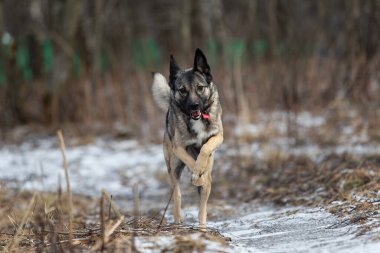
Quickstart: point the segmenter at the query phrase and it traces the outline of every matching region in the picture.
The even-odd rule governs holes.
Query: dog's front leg
[[[193,172],[191,181],[194,186],[204,186],[207,181],[207,179],[209,175],[211,179],[211,172],[213,165],[214,159],[214,155],[212,154],[208,157],[206,166],[204,171],[199,173],[194,173]]]
[[[215,150],[222,144],[223,140],[223,132],[221,131],[216,135],[210,138],[202,147],[195,163],[194,172],[195,170],[194,176],[198,175],[198,177],[202,176],[202,174],[206,172],[209,167],[208,164],[210,163],[210,159],[211,157],[213,161],[212,155]]]
[[[195,165],[195,161],[186,151],[182,146],[174,146],[173,149],[173,151],[177,158],[181,160],[190,170],[193,174],[195,172],[194,169]]]
[[[199,216],[199,224],[201,228],[205,228],[206,227],[207,213],[207,204],[211,190],[211,185],[212,181],[211,176],[211,170],[206,172],[205,172],[202,177],[204,181],[201,187],[200,196]],[[212,169],[212,162],[211,164],[210,163]]]
[[[193,174],[192,177],[192,184],[196,186],[200,186],[204,185],[205,181],[205,179],[204,172],[210,170],[210,169],[205,169],[202,171],[194,169],[197,167],[198,158],[196,162],[190,155],[189,155],[185,149],[180,146],[176,146],[178,147],[174,147],[173,151],[176,156],[183,162],[185,163],[185,164]],[[212,153],[206,160],[205,158],[206,164],[202,164],[202,166],[209,168],[210,166],[208,165],[211,165],[211,170],[212,169],[213,157]]]

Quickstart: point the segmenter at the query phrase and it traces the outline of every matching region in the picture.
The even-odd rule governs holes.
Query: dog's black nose
[[[191,110],[199,110],[200,108],[199,103],[193,103],[195,104],[191,104],[190,107]]]

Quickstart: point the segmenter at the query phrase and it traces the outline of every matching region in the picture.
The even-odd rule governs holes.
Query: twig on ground
[[[167,204],[165,208],[164,212],[162,216],[159,224],[157,228],[158,231],[160,229],[164,218],[170,203],[173,195],[174,190],[172,188],[171,193],[171,194]]]
[[[112,195],[110,195],[109,205],[108,212],[108,223],[111,219],[111,209],[112,199]]]
[[[114,203],[111,196],[110,195],[106,190],[102,190],[102,192],[106,198],[107,198],[110,203],[110,205],[115,213],[119,219],[123,216],[120,211],[119,209]]]
[[[72,196],[70,184],[70,180],[69,176],[68,169],[67,161],[65,151],[65,145],[63,135],[61,130],[58,130],[57,133],[58,139],[60,144],[60,148],[63,160],[63,165],[65,173],[66,182],[68,198],[68,202],[69,206],[68,210],[69,222],[69,242],[70,246],[72,245],[73,235],[73,215],[72,213],[73,209]]]
[[[106,238],[108,242],[109,238],[122,223],[124,220],[124,216],[122,216],[122,218],[121,216],[119,220],[117,220],[117,221],[108,231],[107,229],[105,236],[106,234]]]
[[[139,197],[138,186],[136,183],[133,187],[134,205],[134,214],[135,218],[133,224],[133,228],[136,229],[138,224],[137,219],[138,221],[139,205]],[[134,252],[136,250],[135,243],[135,239],[136,235],[134,230],[132,231],[131,242],[131,247]]]
[[[29,220],[30,214],[32,211],[34,202],[35,202],[36,197],[36,193],[35,192],[29,204],[23,217],[22,221],[17,230],[11,241],[9,243],[5,248],[5,252],[11,252],[14,246],[18,244],[20,237],[19,239],[19,235],[21,235],[23,231],[25,224],[27,224]]]
[[[136,184],[134,184],[133,188],[134,204],[134,214],[135,218],[138,218],[140,215],[140,210],[139,212],[140,206],[139,192],[138,185]]]
[[[100,216],[101,234],[101,249],[103,252],[105,245],[105,235],[104,212],[104,194],[102,191],[100,202]]]
[[[110,237],[115,231],[122,223],[124,220],[124,216],[121,216],[114,225],[111,226],[110,229],[106,229],[104,215],[104,199],[106,194],[105,194],[103,190],[100,202],[100,214],[101,234],[101,238],[95,244],[91,249],[92,253],[94,251],[101,250],[102,252],[105,248],[105,245],[109,242],[110,238]]]
[[[71,241],[72,245],[77,245],[82,242],[85,242],[91,240],[91,238],[76,238]],[[70,240],[63,240],[61,241],[60,241],[56,243],[54,244],[58,244],[70,243]],[[53,244],[55,243],[48,243],[46,244],[47,248],[49,246],[55,245]]]

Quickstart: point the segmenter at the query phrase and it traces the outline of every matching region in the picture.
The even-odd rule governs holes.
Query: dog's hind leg
[[[175,222],[180,224],[183,220],[182,221],[181,210],[181,197],[180,184],[179,184],[181,173],[185,166],[185,164],[176,157],[175,156],[171,156],[169,163],[169,168],[168,166],[169,172],[170,180],[173,192],[174,206],[173,214]]]
[[[174,219],[176,223],[182,223],[181,210],[181,195],[180,186],[179,182],[182,171],[185,165],[181,160],[177,158],[175,154],[169,137],[167,133],[165,133],[164,138],[164,154],[169,176],[169,180],[172,188],[174,201],[174,208],[173,213]]]
[[[206,172],[207,174],[208,175],[204,175],[209,179],[201,186],[200,194],[200,198],[199,215],[199,224],[201,228],[205,228],[206,227],[207,213],[207,204],[208,200],[211,190],[211,177],[210,173]]]

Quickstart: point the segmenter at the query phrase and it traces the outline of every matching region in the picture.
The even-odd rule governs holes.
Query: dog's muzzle
[[[190,115],[192,119],[197,120],[199,120],[201,117],[201,111],[199,110],[194,110],[192,111],[191,111]]]

